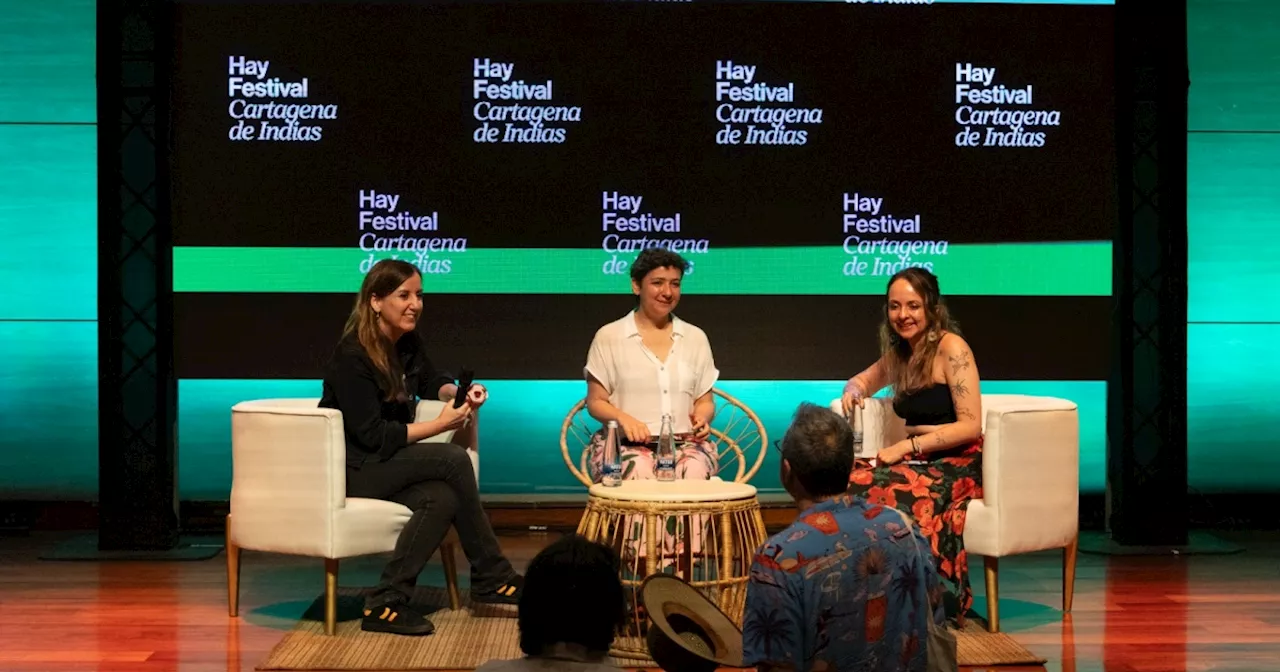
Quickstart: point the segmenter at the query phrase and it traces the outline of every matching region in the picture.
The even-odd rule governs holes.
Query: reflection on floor
[[[194,562],[47,562],[37,556],[66,538],[64,534],[0,539],[0,670],[139,672],[167,670],[251,672],[324,586],[320,561],[244,552],[240,619],[226,616],[225,556]],[[1261,670],[1280,669],[1280,535],[1273,533],[1222,533],[1222,537],[1243,545],[1245,552],[1237,555],[1153,558],[1080,555],[1073,615],[1065,620],[1060,610],[1061,553],[1053,552],[1001,559],[1001,628],[1048,661],[1047,670],[1132,672],[1190,670]],[[519,533],[502,536],[504,547],[517,566],[522,568],[555,533]],[[372,557],[343,561],[341,585],[368,585],[376,581],[382,558]],[[422,581],[443,584],[440,566],[433,561]],[[974,590],[982,591],[980,572]],[[978,610],[985,600],[979,591]]]

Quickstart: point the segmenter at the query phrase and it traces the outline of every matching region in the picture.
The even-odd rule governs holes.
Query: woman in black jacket
[[[367,597],[362,624],[363,630],[412,635],[431,634],[434,624],[408,604],[418,576],[453,525],[472,569],[471,600],[484,603],[517,604],[524,581],[503,554],[481,504],[473,466],[465,448],[453,443],[417,443],[451,429],[467,437],[471,416],[488,398],[485,388],[474,384],[460,408],[447,402],[437,418],[424,422],[413,422],[418,397],[451,402],[459,390],[451,378],[433,369],[416,328],[423,309],[421,275],[413,265],[401,260],[382,260],[367,273],[341,339],[326,370],[320,406],[342,411],[347,447],[347,496],[390,500],[408,506],[414,513],[404,528],[376,589]]]

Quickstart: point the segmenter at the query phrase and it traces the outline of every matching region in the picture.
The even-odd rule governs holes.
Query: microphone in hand
[[[474,380],[474,373],[471,369],[463,368],[458,379],[457,388],[453,401],[453,406],[456,408],[460,407],[467,401],[467,397]]]

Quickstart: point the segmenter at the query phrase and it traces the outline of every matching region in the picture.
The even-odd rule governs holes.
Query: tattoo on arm
[[[970,367],[971,363],[971,356],[969,351],[965,350],[956,355],[948,357],[952,370],[953,375],[957,374],[962,371]]]
[[[951,389],[954,396],[958,398],[964,398],[968,393],[968,388],[963,379],[958,379],[951,385]]]
[[[960,407],[957,411],[959,417],[969,420],[974,420],[977,418],[972,411],[964,407]]]

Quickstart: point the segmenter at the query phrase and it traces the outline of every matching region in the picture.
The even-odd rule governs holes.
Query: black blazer
[[[449,374],[436,370],[426,355],[423,337],[415,331],[404,335],[396,345],[405,380],[405,388],[409,396],[407,401],[386,401],[388,391],[377,368],[354,336],[346,337],[338,344],[325,370],[320,407],[337,409],[342,412],[346,442],[347,465],[358,468],[371,458],[383,462],[407,445],[407,424],[413,422],[418,398],[436,400],[442,386],[455,381]]]

